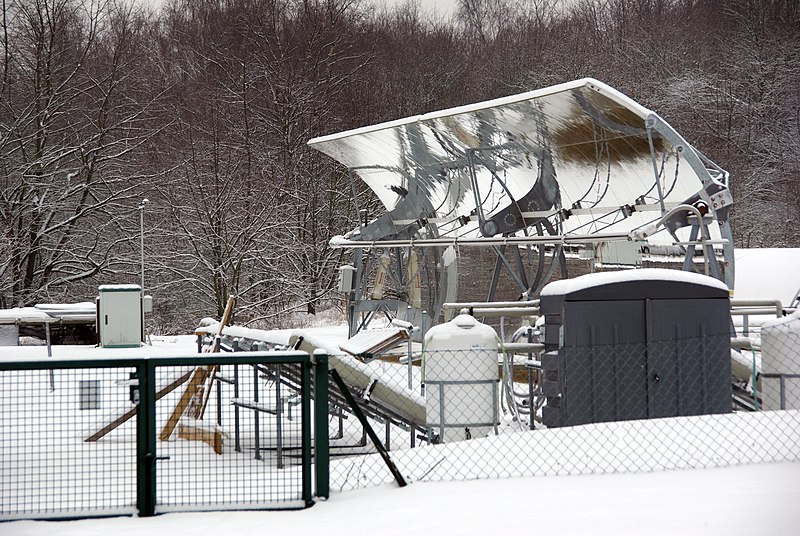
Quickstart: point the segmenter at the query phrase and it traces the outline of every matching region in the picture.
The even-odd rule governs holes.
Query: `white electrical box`
[[[142,299],[142,305],[144,314],[151,314],[153,311],[153,300],[152,296],[148,295],[144,295]]]
[[[142,321],[142,294],[140,285],[102,285],[98,287],[99,293],[97,312],[98,331],[101,347],[140,347],[143,338]]]
[[[338,290],[342,292],[351,292],[354,290],[355,268],[350,265],[345,265],[340,267],[339,268],[339,273]]]
[[[642,266],[642,248],[645,242],[641,241],[613,241],[600,243],[597,253],[598,260],[603,264],[608,265]]]

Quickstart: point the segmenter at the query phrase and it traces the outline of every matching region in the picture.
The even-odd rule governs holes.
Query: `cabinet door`
[[[141,320],[140,297],[138,293],[130,292],[105,292],[101,300],[101,329],[103,346],[136,346],[141,341]]]
[[[649,401],[649,414],[651,418],[712,413],[731,412],[729,317],[728,301],[720,299],[698,299],[694,300],[647,300],[648,352],[647,368]]]
[[[641,419],[647,418],[646,335],[644,302],[640,300],[620,301],[568,302],[565,306],[564,342],[561,350],[565,356],[565,367],[563,381],[567,415],[565,425]]]

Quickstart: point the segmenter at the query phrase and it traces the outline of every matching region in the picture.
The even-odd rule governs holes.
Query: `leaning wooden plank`
[[[217,327],[217,333],[215,334],[215,338],[211,345],[204,348],[202,352],[207,353],[218,352],[223,330],[229,321],[232,313],[235,302],[235,296],[230,294],[221,319]]]
[[[138,406],[129,410],[86,439],[85,442],[95,442],[107,434],[132,418],[137,412]],[[190,378],[192,371],[189,371],[157,392],[155,396],[157,401],[184,383]]]
[[[207,387],[203,393],[202,402],[199,406],[195,408],[194,415],[197,419],[202,419],[204,415],[211,393],[212,387],[218,371],[219,366],[214,366],[210,367],[210,373]]]
[[[207,385],[202,393],[204,395],[201,400],[199,407],[194,408],[194,416],[199,419],[203,418],[209,400],[211,395],[212,388],[216,374],[219,368],[218,366],[213,366],[210,371],[210,376]],[[219,325],[218,332],[212,345],[212,350],[218,353],[223,330],[225,326],[229,321],[231,317],[235,303],[235,296],[230,294],[223,314],[222,320]]]
[[[204,367],[197,367],[193,375],[186,388],[159,436],[160,440],[165,441],[169,439],[177,424],[180,418],[196,393],[199,386],[203,384],[208,374],[208,369]]]

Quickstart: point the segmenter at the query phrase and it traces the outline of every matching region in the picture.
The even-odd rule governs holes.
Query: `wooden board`
[[[186,423],[180,423],[178,426],[178,438],[193,441],[201,441],[211,446],[216,454],[221,455],[224,435],[222,431]]]
[[[138,410],[138,406],[132,408],[117,418],[95,433],[84,440],[86,442],[94,442],[101,438],[110,432],[126,422],[136,415]],[[167,394],[171,392],[184,383],[190,378],[192,371],[183,375],[160,390],[156,394],[156,401],[162,398]]]
[[[195,395],[199,386],[203,384],[208,375],[209,370],[205,367],[197,367],[193,375],[172,414],[165,425],[159,437],[160,441],[165,441],[169,439],[185,410]]]
[[[189,409],[189,413],[195,418],[202,419],[210,396],[215,375],[218,367],[212,365],[205,367],[198,367],[167,422],[159,436],[160,440],[165,441],[169,439],[183,414]],[[211,351],[218,351],[218,345],[225,325],[230,319],[235,301],[235,297],[230,294]],[[208,352],[209,348],[203,351]],[[209,380],[206,386],[207,379]]]

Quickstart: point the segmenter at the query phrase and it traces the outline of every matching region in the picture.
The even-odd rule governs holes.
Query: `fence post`
[[[329,469],[330,459],[328,425],[328,356],[320,352],[315,352],[313,357],[315,386],[314,387],[314,405],[315,427],[314,433],[315,445],[314,451],[315,455],[315,469],[316,497],[329,498],[329,487],[330,473]]]
[[[139,398],[137,412],[137,509],[141,517],[151,516],[155,514],[156,492],[156,480],[155,411],[156,394],[155,389],[154,367],[149,360],[142,360],[137,363],[137,370]]]
[[[311,366],[311,358],[309,357],[308,361],[304,361],[301,365],[301,413],[302,477],[302,498],[306,506],[313,505],[311,479],[312,475],[311,426],[311,406],[310,402],[311,394],[311,380],[310,376]]]

